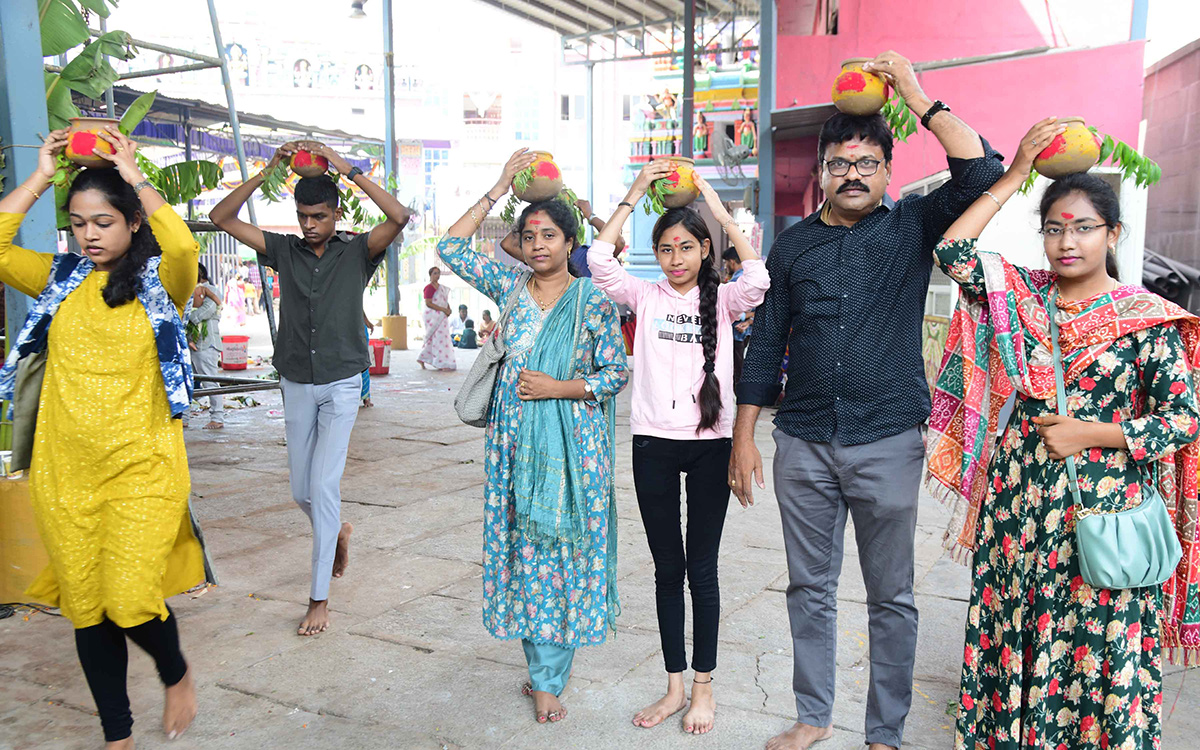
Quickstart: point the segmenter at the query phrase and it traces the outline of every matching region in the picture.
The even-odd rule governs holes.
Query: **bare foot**
[[[203,428],[209,430],[219,430],[224,428],[223,422],[211,421]]]
[[[709,680],[701,682],[697,681],[693,682],[690,706],[682,721],[684,731],[694,734],[703,734],[713,730],[716,706],[710,676]]]
[[[327,630],[329,626],[329,617],[327,607],[327,601],[315,601],[310,599],[308,610],[304,619],[298,627],[297,634],[301,636],[310,636],[318,634]]]
[[[180,681],[174,685],[165,688],[165,701],[163,715],[163,729],[169,739],[175,739],[182,735],[190,725],[197,714],[197,707],[196,690],[191,671],[189,667]]]
[[[350,537],[354,527],[348,522],[343,522],[338,536],[334,561],[332,569],[332,577],[337,578],[341,578],[344,574],[349,562],[349,547]]]
[[[792,728],[770,739],[766,745],[766,750],[807,750],[817,742],[831,738],[833,733],[832,725],[824,727],[817,727],[797,722]]]
[[[633,717],[632,723],[636,726],[643,728],[651,728],[660,724],[667,718],[678,712],[688,705],[681,678],[677,679],[670,679],[667,694],[660,700],[644,708]],[[677,673],[672,673],[673,678]]]
[[[370,398],[364,398],[362,404],[362,408],[369,408],[375,406]]]
[[[422,361],[418,360],[419,364],[420,364],[422,369],[424,370],[427,369],[425,363]]]
[[[893,746],[882,743],[875,742],[877,743],[870,743],[868,750],[899,750]]]
[[[105,745],[105,750],[133,750],[134,746],[134,742],[132,736],[119,741],[107,742]]]
[[[535,703],[536,719],[539,724],[554,723],[560,721],[566,717],[567,711],[562,705],[558,698],[550,693],[541,691],[531,691]]]

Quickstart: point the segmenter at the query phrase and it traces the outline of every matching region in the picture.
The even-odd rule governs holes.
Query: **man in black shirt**
[[[825,123],[818,140],[820,184],[827,198],[821,209],[779,235],[767,259],[772,285],[755,316],[754,336],[737,389],[738,413],[728,482],[744,506],[752,502],[752,481],[762,488],[762,460],[754,442],[754,426],[762,407],[776,404],[782,358],[789,355],[787,389],[775,421],[774,489],[781,513],[790,577],[787,596],[794,648],[794,687],[798,722],[766,744],[769,750],[802,750],[831,735],[835,678],[836,594],[847,514],[852,517],[868,599],[871,671],[864,733],[872,750],[900,747],[911,696],[918,618],[912,591],[918,487],[924,458],[923,424],[930,414],[930,398],[922,367],[921,324],[935,246],[943,231],[1004,172],[1000,157],[968,125],[924,94],[908,59],[888,51],[863,67],[885,77],[946,150],[952,179],[927,196],[911,196],[894,203],[885,193],[891,174],[892,136],[882,116],[835,115]]]
[[[298,222],[304,237],[266,232],[236,217],[243,204],[263,182],[263,176],[296,151],[299,143],[281,145],[263,172],[247,180],[211,210],[210,218],[218,227],[257,252],[261,264],[277,271],[280,288],[280,319],[273,360],[280,377],[283,394],[291,490],[295,501],[309,517],[313,528],[312,578],[308,611],[298,628],[298,635],[314,635],[327,629],[329,622],[327,602],[331,577],[341,577],[347,565],[351,524],[340,522],[340,484],[361,393],[361,373],[370,366],[362,305],[362,294],[388,248],[408,222],[410,213],[398,200],[327,146],[308,143],[304,148],[327,159],[340,175],[364,191],[387,218],[364,235],[336,233],[336,222],[342,218],[337,187],[328,175],[300,178],[294,189]]]

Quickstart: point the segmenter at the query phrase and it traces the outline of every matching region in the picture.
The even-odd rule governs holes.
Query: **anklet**
[[[711,675],[708,681],[702,681],[696,680],[694,677],[693,682],[696,684],[708,684],[712,683],[713,679]]]

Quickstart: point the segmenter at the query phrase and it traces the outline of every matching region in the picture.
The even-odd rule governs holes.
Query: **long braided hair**
[[[700,418],[696,433],[715,427],[722,410],[719,380],[715,373],[718,325],[717,316],[717,303],[720,280],[716,265],[716,254],[707,225],[697,212],[685,207],[668,209],[657,221],[652,232],[653,245],[657,248],[662,237],[671,227],[680,226],[699,241],[702,248],[707,248],[708,254],[702,260],[697,279],[699,290],[699,306],[701,326],[701,341],[704,359],[703,371],[704,375],[698,398]]]
[[[68,192],[66,203],[68,209],[74,195],[85,190],[95,190],[101,193],[107,202],[120,213],[128,224],[141,220],[139,229],[132,234],[130,247],[117,263],[102,291],[102,297],[109,307],[114,308],[133,301],[142,290],[141,275],[149,258],[161,255],[161,249],[149,225],[136,192],[119,174],[116,169],[84,169],[74,180]]]

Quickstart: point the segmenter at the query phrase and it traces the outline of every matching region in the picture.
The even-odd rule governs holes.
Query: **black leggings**
[[[717,572],[719,547],[730,496],[727,474],[731,451],[731,439],[675,440],[635,434],[633,441],[633,471],[638,502],[655,568],[657,614],[666,669],[670,673],[683,672],[687,667],[684,636],[684,607],[683,586],[686,573],[693,605],[693,668],[700,673],[715,670],[720,609],[720,598]],[[680,473],[686,474],[687,502],[687,528],[686,553],[680,525]]]
[[[74,630],[78,655],[101,720],[106,742],[114,742],[130,737],[133,723],[126,686],[128,656],[126,635],[153,658],[162,681],[168,687],[177,684],[185,675],[187,666],[180,648],[177,626],[173,611],[165,621],[156,618],[125,630],[106,618],[101,624]]]

